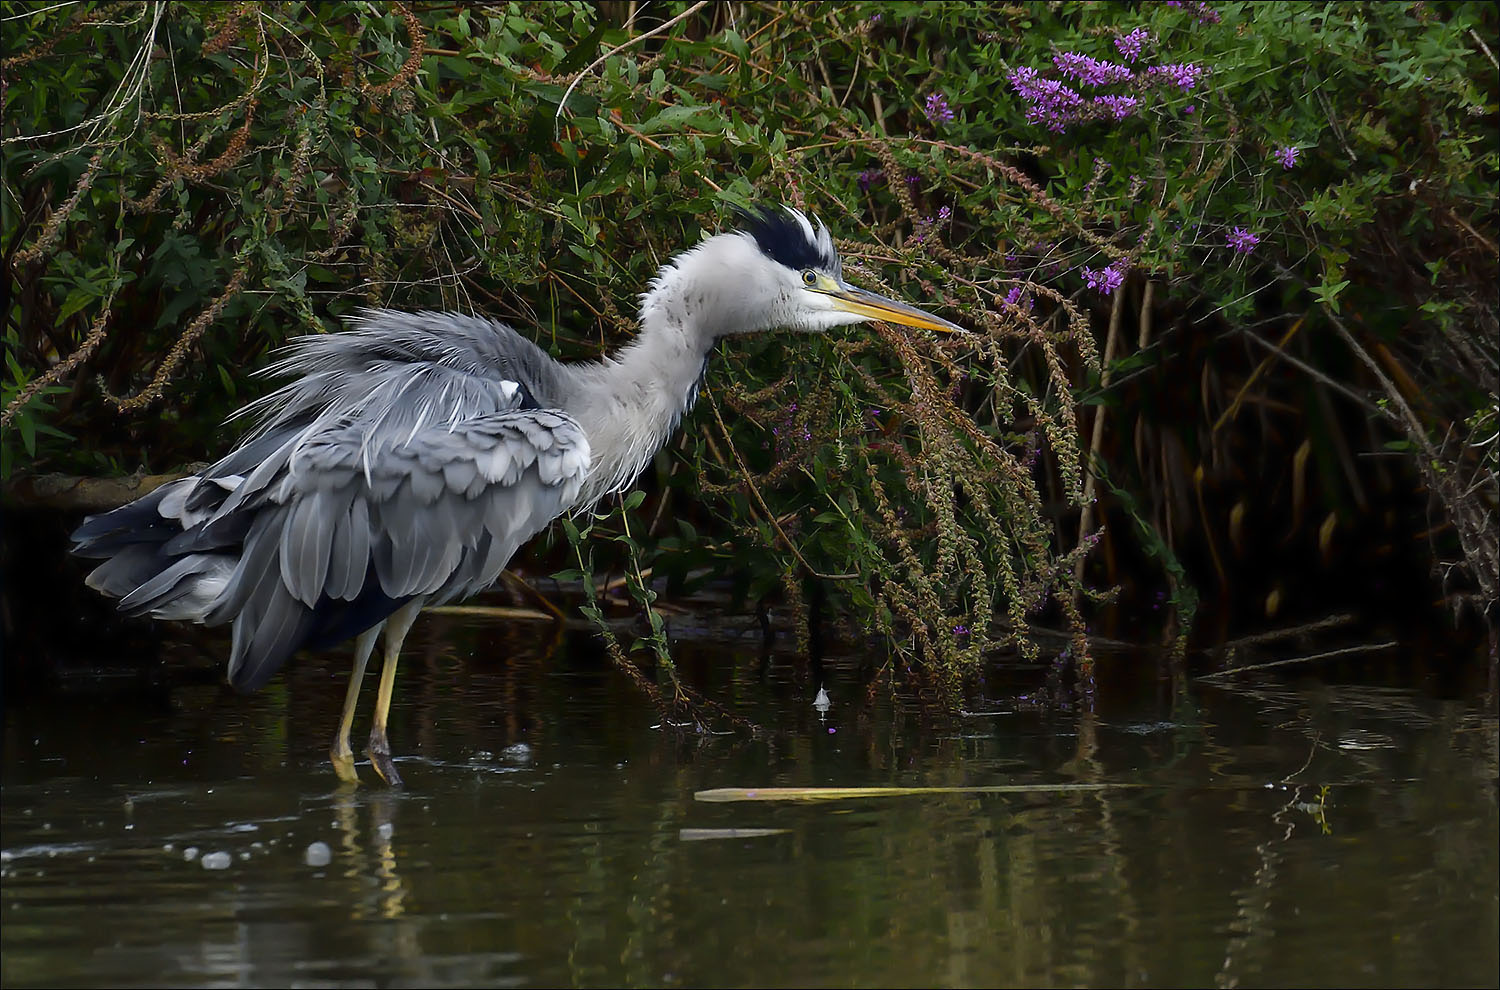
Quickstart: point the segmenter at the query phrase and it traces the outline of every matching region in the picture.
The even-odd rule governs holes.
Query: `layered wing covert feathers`
[[[356,332],[300,338],[270,371],[296,379],[250,408],[263,423],[241,446],[207,471],[85,524],[75,535],[80,553],[111,557],[89,577],[91,585],[122,597],[121,609],[213,623],[234,622],[229,681],[246,691],[262,685],[296,649],[325,647],[369,628],[411,599],[452,600],[492,585],[516,549],[574,503],[590,468],[587,437],[571,416],[537,402],[558,389],[534,346],[503,325],[445,314],[367,313]]]

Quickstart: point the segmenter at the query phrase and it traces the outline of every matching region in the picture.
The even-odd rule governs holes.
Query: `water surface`
[[[1496,721],[1474,704],[1398,690],[1260,681],[1249,687],[1155,687],[1126,702],[1101,691],[1096,713],[993,706],[1000,711],[940,727],[856,703],[852,668],[830,666],[831,710],[820,717],[805,667],[777,658],[763,675],[758,656],[727,641],[682,651],[707,690],[773,729],[763,737],[684,735],[658,728],[652,706],[601,661],[586,637],[559,642],[548,629],[425,617],[410,638],[390,734],[408,787],[339,787],[324,758],[343,694],[347,654],[304,659],[264,691],[247,699],[213,683],[12,700],[5,714],[0,925],[5,986],[418,986],[495,985],[914,986],[1495,985],[1500,978]],[[695,791],[728,786],[1017,786],[1038,786],[1026,794],[961,793],[815,803],[708,804]],[[1084,782],[1129,785],[1091,792],[1051,792],[1044,785]],[[223,647],[213,640],[174,648],[192,657]]]

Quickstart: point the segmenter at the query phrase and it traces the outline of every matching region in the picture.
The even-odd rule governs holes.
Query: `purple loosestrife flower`
[[[1234,227],[1226,236],[1228,246],[1238,253],[1248,254],[1254,250],[1260,241],[1260,237],[1242,227]]]
[[[952,212],[950,207],[945,205],[938,210],[937,219],[939,223],[945,223],[951,219]]]
[[[1150,38],[1149,32],[1143,27],[1139,27],[1127,34],[1114,40],[1115,46],[1125,60],[1133,63],[1140,55],[1145,44]]]
[[[1093,98],[1092,105],[1096,110],[1105,114],[1117,121],[1122,121],[1135,114],[1139,106],[1139,101],[1136,97],[1112,95]]]
[[[883,177],[883,170],[877,169],[862,170],[858,175],[857,179],[860,189],[867,193],[875,181]]]
[[[1123,284],[1125,274],[1128,269],[1128,262],[1124,259],[1119,259],[1102,269],[1096,270],[1085,267],[1082,272],[1089,288],[1096,290],[1106,296],[1110,295]]]
[[[1007,77],[1013,89],[1027,104],[1027,120],[1032,123],[1042,124],[1054,132],[1061,133],[1077,120],[1084,101],[1079,94],[1061,82],[1042,78],[1035,70],[1029,67],[1019,67]]]
[[[1296,146],[1287,146],[1280,149],[1276,152],[1276,156],[1283,168],[1289,170],[1295,166],[1298,158],[1299,150]]]
[[[1154,66],[1147,70],[1147,75],[1163,78],[1170,83],[1175,85],[1185,92],[1191,91],[1204,73],[1203,67],[1195,63],[1178,63]]]
[[[1082,85],[1097,86],[1130,81],[1133,77],[1133,73],[1128,67],[1095,59],[1089,56],[1076,53],[1059,53],[1053,57],[1053,63],[1063,75],[1075,79]]]
[[[925,109],[928,117],[935,123],[946,123],[955,120],[955,113],[949,106],[945,96],[939,93],[932,93],[926,98]]]

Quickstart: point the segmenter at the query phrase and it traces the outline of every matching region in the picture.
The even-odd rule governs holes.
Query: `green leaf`
[[[691,128],[709,129],[722,120],[720,109],[716,107],[675,104],[666,107],[640,125],[639,131],[644,134],[653,134],[665,131],[679,131]]]
[[[1313,288],[1313,292],[1318,301],[1336,312],[1339,310],[1337,298],[1342,291],[1350,285],[1350,280],[1346,279],[1334,283],[1322,282]]]

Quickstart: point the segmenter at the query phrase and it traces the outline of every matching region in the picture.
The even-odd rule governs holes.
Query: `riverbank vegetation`
[[[327,332],[362,305],[461,309],[513,322],[561,359],[599,356],[631,335],[634,296],[671,253],[732,222],[735,206],[781,200],[819,214],[835,232],[851,280],[916,302],[975,330],[973,338],[936,340],[886,329],[734,342],[712,362],[704,400],[621,513],[573,521],[536,553],[596,593],[618,572],[651,623],[640,643],[672,671],[655,595],[728,578],[746,602],[785,601],[806,636],[808,608],[889,645],[873,684],[911,687],[940,709],[958,706],[999,650],[1035,658],[1046,627],[1088,691],[1090,637],[1101,632],[1176,648],[1311,614],[1335,599],[1440,598],[1465,622],[1495,624],[1500,348],[1497,318],[1497,15],[1492,4],[1110,3],[1095,4],[127,3],[4,4],[4,469],[8,482],[43,471],[106,476],[212,459],[236,434],[224,417],[269,386],[251,374],[292,334]]]

